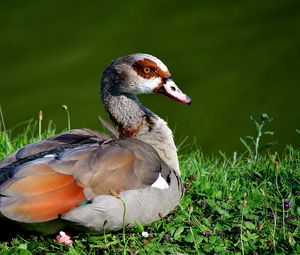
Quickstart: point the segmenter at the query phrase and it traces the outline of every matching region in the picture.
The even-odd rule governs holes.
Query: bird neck
[[[119,95],[107,94],[103,99],[104,106],[113,122],[116,124],[120,137],[137,137],[143,125],[144,125],[143,120],[146,115],[142,108],[139,107],[139,103],[137,99],[131,96],[123,95]]]
[[[146,108],[142,106],[136,96],[125,94],[120,94],[112,88],[108,89],[104,86],[102,86],[102,100],[105,108],[108,112],[112,120],[116,125],[121,138],[130,137],[134,137],[152,146],[157,151],[160,156],[168,165],[179,173],[179,166],[176,147],[174,141],[172,132],[165,121]]]

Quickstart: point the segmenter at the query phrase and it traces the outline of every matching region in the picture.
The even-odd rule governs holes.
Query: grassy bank
[[[255,143],[252,151],[250,144],[247,152],[243,155],[227,156],[223,154],[213,157],[203,156],[201,150],[196,148],[187,152],[182,150],[179,154],[182,173],[186,188],[185,195],[180,204],[171,214],[147,227],[138,226],[134,229],[126,230],[125,239],[121,232],[117,233],[95,236],[85,234],[70,232],[75,243],[69,246],[57,244],[54,236],[46,237],[16,233],[12,239],[5,240],[0,243],[0,254],[156,254],[170,254],[174,253],[193,254],[300,254],[300,151],[288,145],[285,151],[280,157],[275,152],[267,151],[263,154],[255,154]],[[5,134],[2,126],[0,132],[0,159],[25,144],[54,133],[53,129],[50,125],[44,133],[38,134],[38,124],[31,123],[21,135],[13,137],[9,132]],[[147,231],[150,235],[146,238],[142,236],[142,231]],[[10,229],[1,229],[2,233]]]

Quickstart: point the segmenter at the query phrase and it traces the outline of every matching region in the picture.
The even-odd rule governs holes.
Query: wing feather
[[[52,220],[70,211],[74,208],[80,205],[83,201],[92,199],[97,196],[110,194],[111,190],[118,192],[135,189],[142,189],[151,186],[157,179],[162,168],[162,161],[155,150],[150,146],[136,139],[110,139],[105,142],[80,143],[76,147],[60,152],[56,156],[34,159],[28,162],[22,163],[13,169],[13,175],[0,185],[0,210],[3,215],[13,220],[32,223]],[[25,150],[21,153],[24,157]]]

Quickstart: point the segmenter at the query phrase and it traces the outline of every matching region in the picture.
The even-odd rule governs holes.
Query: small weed
[[[256,121],[254,117],[251,116],[250,118],[254,124],[256,132],[255,136],[250,136],[248,135],[244,137],[245,139],[241,138],[239,139],[246,148],[252,161],[257,162],[259,154],[259,153],[272,146],[277,142],[273,142],[267,143],[263,145],[260,144],[262,136],[266,135],[270,135],[273,136],[275,132],[269,131],[263,131],[264,127],[267,122],[271,122],[273,119],[269,117],[266,113],[262,113],[264,114],[261,114],[260,122]],[[246,138],[248,142],[245,140]]]
[[[5,152],[5,153],[7,157],[8,153],[9,141],[6,128],[4,118],[2,108],[0,104],[0,119],[1,117],[0,121],[1,119],[0,126],[0,133],[2,131],[3,133],[4,135]],[[1,129],[2,126],[3,130],[3,131]]]
[[[39,111],[38,116],[39,131],[39,138],[41,141],[42,137],[42,127],[43,113],[42,111]]]
[[[68,109],[67,105],[62,105],[62,109],[66,112],[67,116],[67,122],[68,130],[72,129],[71,128],[70,114]]]

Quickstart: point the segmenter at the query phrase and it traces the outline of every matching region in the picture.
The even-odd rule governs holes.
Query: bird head
[[[136,53],[138,54],[133,54],[119,58],[112,62],[104,72],[102,86],[108,83],[105,79],[110,79],[109,84],[113,84],[113,88],[116,93],[137,95],[138,94],[144,94],[155,93],[162,94],[172,99],[182,103],[191,104],[191,99],[181,91],[172,79],[169,70],[163,62],[154,56],[148,54]]]

